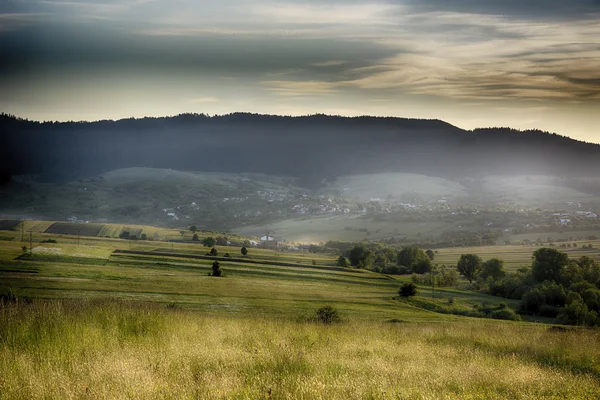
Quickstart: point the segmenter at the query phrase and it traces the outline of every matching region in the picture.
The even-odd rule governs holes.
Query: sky
[[[176,0],[1,0],[0,5],[0,111],[36,120],[92,120],[171,115],[189,112],[214,115],[235,112],[293,115],[320,113],[351,116],[368,115],[440,119],[466,129],[495,126],[545,130],[600,144],[600,0],[486,0],[306,1],[230,0],[208,1]]]

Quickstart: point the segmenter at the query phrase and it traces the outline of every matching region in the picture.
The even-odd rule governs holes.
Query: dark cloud
[[[48,68],[91,68],[118,67],[153,69],[163,69],[167,72],[180,70],[201,72],[216,71],[223,73],[241,73],[249,75],[275,73],[295,69],[312,69],[317,73],[335,73],[341,68],[360,67],[393,54],[389,48],[364,41],[356,40],[293,38],[270,36],[265,37],[230,35],[205,34],[194,36],[162,36],[144,35],[88,24],[84,27],[79,26],[43,23],[9,34],[0,35],[0,57],[4,61],[0,66],[0,73],[9,75],[25,68],[41,69]],[[342,60],[343,64],[320,67],[314,65],[333,60]]]
[[[591,14],[600,12],[600,0],[408,0],[400,2],[411,6],[415,11],[430,12],[440,11],[449,12],[470,13],[492,15],[500,15],[517,18],[535,19],[540,18],[560,19],[586,18]]]

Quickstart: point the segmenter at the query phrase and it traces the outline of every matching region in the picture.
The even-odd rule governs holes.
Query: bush
[[[218,252],[216,248],[213,247],[209,253],[209,255],[214,256],[214,257],[218,256]]]
[[[337,261],[336,265],[339,267],[349,267],[350,264],[348,260],[344,256],[340,256]]]
[[[225,253],[224,256],[226,258],[231,258],[231,255],[229,253]]]
[[[411,297],[416,295],[417,293],[417,289],[416,285],[412,283],[406,282],[400,287],[399,291],[399,295],[403,297]]]
[[[49,243],[54,244],[59,243],[55,240],[53,239],[48,239],[40,242],[43,243]]]
[[[193,238],[192,236],[192,241],[198,242],[199,240],[198,234],[194,233]]]
[[[515,321],[520,321],[521,317],[512,310],[508,308],[503,308],[505,309],[499,309],[491,312],[489,315],[492,319],[508,320]]]
[[[318,309],[315,314],[315,321],[325,324],[339,323],[341,319],[336,309],[329,305],[327,305]]]
[[[247,256],[248,252],[247,248],[245,246],[241,248],[241,253],[243,256]]]

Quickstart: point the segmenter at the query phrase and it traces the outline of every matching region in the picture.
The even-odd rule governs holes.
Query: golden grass
[[[284,319],[254,316],[236,317],[212,316],[161,308],[156,305],[111,301],[69,303],[53,301],[22,305],[8,304],[0,308],[0,399],[33,399],[52,398],[69,399],[138,398],[209,399],[491,399],[498,398],[535,399],[540,398],[587,399],[600,397],[600,335],[598,331],[553,332],[541,326],[471,320],[454,323],[397,324],[349,320],[339,325],[327,326]]]

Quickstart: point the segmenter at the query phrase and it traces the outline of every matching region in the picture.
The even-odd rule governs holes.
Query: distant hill
[[[314,186],[324,178],[383,172],[401,172],[423,174],[456,180],[490,175],[537,174],[565,177],[574,176],[595,176],[600,169],[600,146],[541,131],[520,131],[504,128],[480,129],[468,132],[439,120],[421,120],[394,118],[360,117],[353,118],[319,115],[300,117],[287,117],[238,113],[213,117],[191,114],[160,118],[124,119],[116,121],[81,122],[35,122],[4,114],[0,115],[0,177],[6,182],[11,175],[36,174],[48,181],[67,181],[121,168],[133,167],[170,168],[180,170],[226,172],[247,172],[297,176],[305,186]]]

